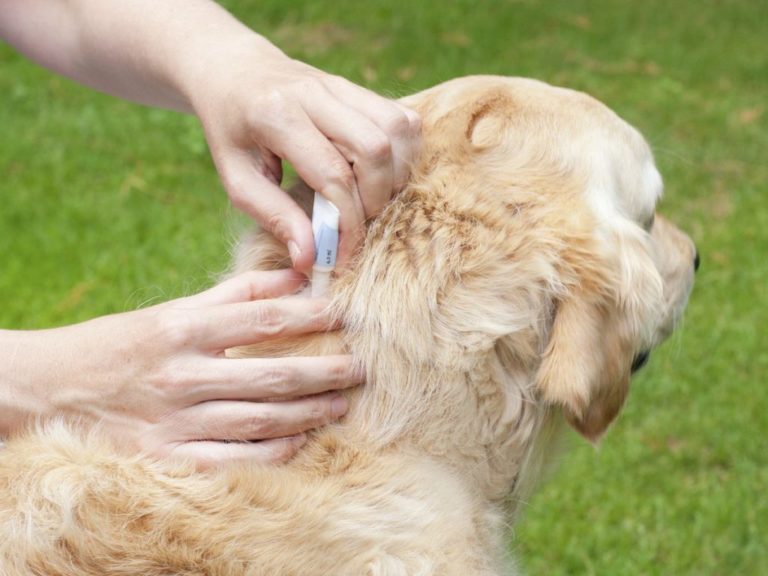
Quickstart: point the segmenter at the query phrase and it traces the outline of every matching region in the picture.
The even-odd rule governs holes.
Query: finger
[[[280,241],[288,246],[294,268],[305,272],[311,268],[314,257],[314,243],[310,221],[304,211],[270,178],[264,174],[265,168],[260,166],[248,150],[230,149],[217,154],[216,162],[224,185],[233,205],[258,221],[261,226],[272,234]]]
[[[349,106],[342,103],[326,90],[319,90],[306,99],[305,108],[312,120],[324,135],[328,137],[352,165],[360,197],[366,217],[374,216],[382,209],[393,193],[394,179],[392,153],[389,137],[372,121]]]
[[[283,176],[283,171],[282,160],[268,150],[263,148],[258,148],[250,153],[258,158],[267,170],[266,177],[279,187],[282,182]]]
[[[381,96],[354,84],[343,78],[332,76],[326,80],[333,84],[331,89],[337,98],[367,117],[387,135],[391,146],[394,178],[393,183],[394,192],[401,190],[407,182],[412,165],[415,161],[419,148],[421,136],[421,121],[417,112],[399,103]]]
[[[354,173],[346,158],[319,129],[300,106],[294,105],[281,110],[279,114],[260,119],[254,138],[263,142],[272,152],[290,161],[298,174],[309,186],[336,205],[340,212],[340,245],[337,265],[344,266],[363,236],[365,213],[358,191]]]
[[[289,399],[314,395],[325,392],[349,388],[360,384],[363,380],[363,372],[353,364],[352,357],[347,355],[330,355],[313,357],[222,359],[213,359],[197,368],[195,378],[199,383],[191,387],[187,402],[198,403],[215,400],[246,400]]]
[[[198,469],[208,469],[239,462],[251,462],[261,464],[285,463],[306,443],[307,438],[305,434],[300,434],[292,437],[266,440],[259,442],[226,442],[204,441],[188,442],[179,444],[170,451],[169,457],[194,461]]]
[[[259,402],[215,401],[202,403],[177,412],[173,422],[174,431],[181,441],[213,440],[218,441],[222,440],[255,441],[290,436],[322,426],[341,417],[346,412],[348,405],[345,397],[332,393],[293,400],[277,402]]]
[[[249,271],[228,279],[205,291],[188,298],[187,301],[198,306],[211,306],[223,304],[273,298],[296,293],[306,282],[306,276],[293,270],[278,270],[274,271]]]
[[[339,326],[331,311],[327,300],[297,297],[228,304],[201,309],[196,314],[197,342],[204,348],[216,351],[273,339],[335,329]]]
[[[395,183],[396,193],[402,190],[407,184],[410,178],[412,169],[417,159],[420,150],[422,130],[422,125],[421,118],[417,112],[401,104],[396,103],[406,116],[408,121],[407,134],[402,140],[398,140],[393,155],[393,162],[395,174]]]

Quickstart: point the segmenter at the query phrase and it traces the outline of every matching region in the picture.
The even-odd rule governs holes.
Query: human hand
[[[417,113],[400,104],[377,95],[340,77],[328,74],[287,57],[271,45],[248,41],[226,50],[221,42],[206,58],[198,58],[201,71],[189,85],[190,102],[202,122],[214,161],[233,204],[254,218],[288,247],[295,268],[304,272],[312,267],[314,252],[314,242],[310,223],[305,214],[279,186],[282,178],[282,160],[288,160],[306,183],[336,205],[340,211],[340,240],[338,265],[344,267],[363,236],[365,220],[377,214],[391,197],[405,185],[419,144],[420,122]]]
[[[295,268],[306,273],[313,263],[314,243],[310,222],[302,210],[278,187],[282,177],[282,159],[290,162],[305,182],[340,209],[340,244],[337,264],[344,267],[363,235],[365,220],[377,214],[393,194],[405,186],[419,144],[420,122],[416,112],[348,81],[292,59],[237,20],[212,0],[135,0],[131,2],[96,2],[85,0],[6,0],[0,9],[0,34],[25,54],[53,70],[105,92],[142,103],[196,113],[202,123],[215,164],[233,204],[252,217],[288,247]]]
[[[419,144],[420,122],[415,111],[345,80],[292,59],[230,15],[218,3],[208,0],[134,0],[130,2],[96,2],[85,0],[6,0],[0,9],[0,34],[25,54],[60,73],[105,92],[146,104],[196,113],[202,123],[213,158],[232,203],[254,218],[288,247],[295,269],[306,272],[311,268],[315,247],[307,215],[278,187],[282,177],[282,160],[288,160],[307,184],[336,205],[341,212],[338,266],[348,261],[363,234],[365,219],[377,214],[391,196],[405,185]]]
[[[284,461],[291,457],[306,439],[303,432],[335,420],[346,411],[346,399],[333,391],[361,383],[361,375],[353,370],[350,356],[233,359],[223,356],[227,348],[285,336],[332,329],[325,301],[305,298],[271,299],[295,292],[305,278],[294,271],[248,272],[199,294],[133,312],[104,317],[73,326],[36,332],[2,332],[0,342],[15,350],[12,359],[14,390],[0,398],[17,397],[20,405],[41,407],[37,412],[99,422],[105,432],[127,448],[159,457],[188,457],[204,468],[233,460]]]

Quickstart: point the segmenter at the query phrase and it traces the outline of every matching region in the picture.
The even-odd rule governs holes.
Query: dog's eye
[[[650,355],[650,351],[645,350],[638,353],[634,358],[631,367],[631,373],[633,374],[635,373],[645,366],[649,359]]]
[[[655,213],[652,213],[650,217],[643,223],[643,227],[645,231],[650,232],[654,224],[655,220]]]

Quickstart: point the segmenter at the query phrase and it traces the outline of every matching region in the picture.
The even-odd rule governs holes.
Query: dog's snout
[[[696,248],[695,250],[695,254],[693,263],[694,267],[694,271],[698,271],[701,261],[699,252]]]

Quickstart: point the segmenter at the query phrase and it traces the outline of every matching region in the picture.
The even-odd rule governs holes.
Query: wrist
[[[197,115],[202,120],[207,110],[229,96],[234,82],[242,79],[259,69],[265,70],[279,69],[282,63],[289,63],[291,59],[265,38],[238,23],[242,28],[238,33],[198,39],[190,49],[185,51],[175,69],[175,84],[179,92],[188,104],[189,110]],[[221,39],[227,37],[226,43]],[[216,91],[223,92],[216,95]]]
[[[53,381],[44,375],[46,363],[51,359],[49,353],[41,343],[46,339],[41,331],[20,331],[0,330],[0,438],[9,436],[36,420],[54,413],[46,388]]]
[[[109,345],[105,351],[104,342],[108,340],[103,325],[109,322],[110,316],[73,325],[50,329],[29,331],[16,331],[0,330],[0,435],[7,436],[25,428],[32,423],[56,417],[81,416],[99,416],[92,413],[105,393],[105,386],[114,372],[115,364]]]

